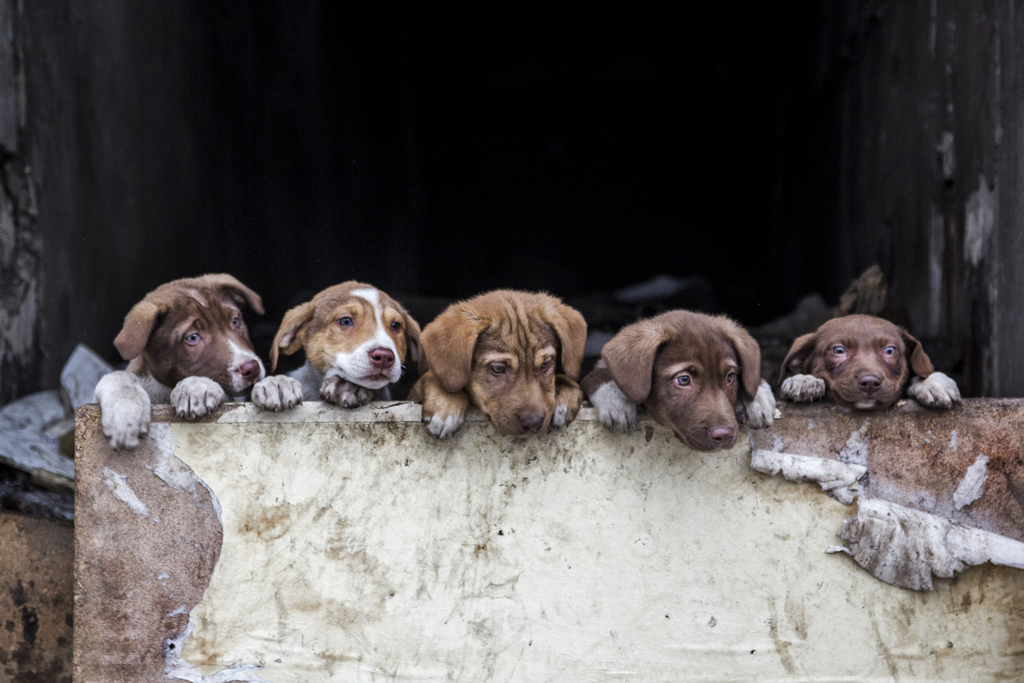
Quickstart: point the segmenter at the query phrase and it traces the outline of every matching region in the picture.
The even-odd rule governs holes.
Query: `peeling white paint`
[[[988,457],[981,454],[968,469],[964,477],[954,492],[953,499],[955,509],[959,510],[979,499],[983,492],[984,486],[988,478],[987,471]]]
[[[774,434],[772,438],[772,442],[771,451],[778,453],[784,451],[784,444],[783,440],[779,434]]]
[[[774,476],[781,471],[786,479],[795,482],[812,481],[818,483],[822,489],[846,505],[852,504],[855,496],[856,482],[867,472],[867,468],[861,465],[844,463],[836,460],[757,449],[753,449],[751,456],[751,468]]]
[[[138,498],[133,489],[127,484],[126,477],[120,474],[108,467],[104,467],[104,481],[107,487],[115,497],[123,502],[136,513],[144,516],[150,519],[150,513],[146,505]]]
[[[959,441],[959,435],[958,430],[955,429],[951,431],[951,435],[949,441],[949,448],[951,453],[957,453],[958,449]]]
[[[844,462],[858,465],[867,466],[869,458],[869,439],[865,436],[870,420],[866,420],[856,431],[852,432],[844,447],[839,451],[838,459]]]
[[[185,631],[176,638],[167,640],[164,646],[165,674],[165,679],[178,679],[193,683],[273,683],[250,672],[263,668],[254,664],[236,664],[225,668],[213,674],[204,674],[189,662],[181,658],[182,649],[186,640],[190,637],[194,629],[194,621],[190,614],[188,626]]]
[[[849,546],[829,549],[849,553],[855,561],[879,579],[891,584],[916,590],[933,590],[932,575],[949,579],[967,567],[987,562],[1024,569],[1024,543],[995,534],[949,521],[944,518],[883,500],[860,498],[858,516],[844,520],[840,536]]]
[[[938,336],[943,328],[945,293],[944,283],[945,237],[945,217],[934,204],[930,207],[931,213],[928,256],[929,274],[928,301],[928,333],[933,336]]]
[[[979,178],[979,189],[971,194],[966,203],[966,222],[964,240],[964,257],[972,266],[977,267],[988,254],[989,246],[989,239],[996,220],[997,195],[995,191],[990,191],[985,178],[982,174]]]
[[[940,154],[943,177],[947,180],[953,178],[956,168],[956,164],[954,150],[954,136],[952,132],[944,130],[941,142],[936,145],[936,151]]]

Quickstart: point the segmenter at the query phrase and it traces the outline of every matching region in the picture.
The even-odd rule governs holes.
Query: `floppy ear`
[[[421,344],[420,339],[421,333],[421,329],[418,323],[407,313],[403,310],[404,327],[408,350],[409,361],[415,363],[419,361],[421,353]]]
[[[804,370],[808,360],[815,349],[817,332],[805,334],[799,337],[795,340],[782,364],[779,381],[780,383],[791,375],[800,374]]]
[[[582,315],[575,309],[560,302],[545,307],[541,315],[542,319],[553,328],[561,344],[561,363],[564,374],[574,381],[579,379],[586,344],[587,332],[587,324]]]
[[[257,313],[263,316],[264,312],[262,304],[261,297],[243,284],[234,277],[228,274],[208,274],[198,278],[214,288],[229,290],[227,291],[237,303],[241,304],[245,303]]]
[[[669,339],[663,325],[649,321],[640,321],[624,328],[603,347],[602,356],[609,369],[616,384],[632,403],[639,404],[646,400],[651,390],[653,366],[658,351],[661,345]]]
[[[426,362],[426,369],[431,370],[446,392],[453,393],[462,390],[469,381],[472,365],[473,352],[479,336],[489,326],[489,322],[476,317],[469,311],[459,308],[457,304],[450,307],[424,329],[421,336],[422,356]],[[421,361],[421,370],[425,367]]]
[[[930,359],[924,351],[920,342],[906,331],[901,329],[901,336],[906,345],[906,354],[909,360],[909,364],[913,373],[921,377],[927,377],[935,371]]]
[[[133,306],[126,317],[122,328],[113,343],[125,361],[132,360],[143,352],[159,316],[166,311],[166,306],[160,306],[149,300],[145,299]]]
[[[756,341],[747,330],[734,321],[723,316],[719,318],[722,331],[734,348],[739,360],[740,365],[741,385],[749,397],[754,397],[759,387],[761,378],[760,357],[760,350]]]
[[[303,346],[303,339],[298,336],[300,330],[312,317],[315,311],[315,303],[307,302],[287,311],[276,334],[270,350],[271,371],[275,372],[279,351],[283,351],[287,355],[291,355]]]

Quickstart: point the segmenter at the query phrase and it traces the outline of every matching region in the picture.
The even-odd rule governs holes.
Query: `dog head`
[[[420,328],[399,303],[380,290],[370,285],[352,280],[321,291],[310,301],[286,312],[269,353],[273,371],[276,367],[279,352],[289,355],[304,348],[308,363],[321,373],[333,369],[341,373],[343,379],[370,389],[379,389],[401,378],[403,362],[419,360]]]
[[[660,424],[671,429],[682,442],[694,450],[709,451],[731,447],[735,440],[738,429],[736,410],[742,391],[748,398],[755,395],[760,382],[760,353],[758,345],[746,330],[724,316],[715,317],[686,311],[670,311],[655,317],[627,326],[604,346],[602,357],[617,385],[631,402],[644,405],[651,416]]]
[[[826,396],[837,405],[850,409],[870,410],[889,407],[898,399],[912,374],[927,377],[934,369],[920,342],[903,329],[884,319],[865,315],[850,315],[826,321],[816,332],[804,335],[795,340],[784,361],[780,381],[794,374],[806,374],[822,379],[826,385]]]
[[[586,338],[586,323],[579,312],[546,294],[498,290],[452,305],[424,329],[423,338],[426,364],[421,363],[421,371],[431,370],[444,389],[451,393],[465,390],[473,403],[489,416],[499,431],[512,436],[529,435],[546,431],[553,415],[556,391],[555,374],[560,373],[575,381],[579,378]]]
[[[260,297],[232,276],[225,274],[213,274],[172,281],[151,292],[130,310],[114,343],[120,354],[165,386],[173,387],[185,377],[198,376],[214,379],[229,395],[239,395],[265,376],[264,367],[253,349],[241,311],[242,306],[247,305],[260,314],[264,313]]]

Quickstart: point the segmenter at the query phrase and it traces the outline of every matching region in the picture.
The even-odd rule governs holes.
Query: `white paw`
[[[148,434],[151,418],[151,399],[135,375],[125,371],[115,371],[101,378],[94,391],[94,400],[100,404],[102,430],[113,450],[133,450],[138,446],[140,438]]]
[[[919,403],[925,406],[948,409],[961,401],[960,392],[954,380],[944,373],[935,371],[926,378],[915,377],[912,381],[907,393]]]
[[[325,376],[319,392],[320,398],[345,408],[358,408],[370,402],[374,397],[374,391],[352,383],[342,377],[332,369]]]
[[[170,400],[172,408],[177,416],[184,419],[193,419],[206,415],[215,409],[228,398],[223,388],[215,381],[205,377],[193,376],[181,380],[171,392]]]
[[[447,438],[455,434],[461,427],[464,423],[464,417],[461,413],[456,413],[445,417],[436,414],[426,421],[426,428],[429,434],[438,438],[443,439]]]
[[[826,385],[824,380],[810,375],[797,374],[784,380],[781,386],[781,393],[783,398],[795,402],[811,402],[823,398],[826,392]]]
[[[551,422],[552,428],[557,429],[565,427],[568,423],[568,405],[559,403],[555,405]]]
[[[281,375],[268,377],[256,383],[253,388],[251,395],[252,402],[263,410],[281,411],[301,404],[303,400],[303,393],[302,384],[296,379]]]
[[[767,381],[762,380],[753,399],[742,401],[745,414],[745,423],[752,428],[763,428],[772,427],[776,405],[774,396]]]
[[[599,419],[605,427],[614,432],[626,432],[636,427],[637,423],[637,407],[623,393],[615,382],[607,382],[602,385],[590,396],[590,400],[597,412]]]

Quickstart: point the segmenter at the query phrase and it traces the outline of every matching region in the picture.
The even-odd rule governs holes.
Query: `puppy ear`
[[[420,339],[421,333],[421,329],[418,323],[407,313],[403,311],[403,316],[405,333],[408,349],[408,360],[412,363],[416,363],[420,360],[421,352],[421,344]]]
[[[447,309],[424,329],[421,336],[422,352],[420,367],[422,373],[431,370],[446,392],[453,393],[462,390],[469,381],[472,367],[472,356],[478,337],[489,325],[488,321],[478,318],[470,311],[460,308],[456,304]]]
[[[906,353],[911,370],[916,375],[922,377],[927,377],[935,371],[930,359],[924,351],[920,342],[906,331],[901,329],[901,336],[906,346]]]
[[[159,316],[166,311],[166,308],[146,299],[134,305],[126,317],[122,328],[113,343],[125,361],[132,360],[143,352]]]
[[[303,340],[298,334],[301,328],[312,318],[315,311],[315,303],[307,302],[287,311],[276,334],[270,350],[271,371],[275,372],[279,351],[283,351],[287,355],[291,355],[303,346]]]
[[[801,374],[806,368],[807,362],[815,348],[816,342],[816,332],[806,334],[799,337],[795,340],[785,358],[782,365],[779,381],[780,383],[788,377],[792,375]]]
[[[582,315],[575,309],[560,302],[556,302],[542,310],[542,319],[553,328],[561,344],[561,363],[564,374],[574,381],[579,379],[586,344],[587,332],[587,324]]]
[[[215,288],[228,290],[228,292],[237,303],[241,304],[245,303],[257,313],[263,316],[264,312],[262,304],[261,297],[252,290],[247,287],[234,277],[228,274],[208,274],[198,278]]]
[[[630,401],[636,404],[644,403],[650,393],[654,361],[661,345],[668,340],[668,334],[661,324],[648,321],[640,321],[624,328],[603,347],[602,356],[609,369],[615,382]]]
[[[760,357],[760,349],[756,341],[747,330],[734,321],[723,316],[719,318],[722,331],[734,348],[739,360],[741,380],[741,385],[749,397],[754,397],[759,387],[761,378]]]

